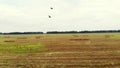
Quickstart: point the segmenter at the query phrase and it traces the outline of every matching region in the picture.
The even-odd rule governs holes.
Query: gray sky
[[[42,32],[51,31],[64,31],[78,30],[76,31],[85,30],[110,30],[119,29],[120,25],[120,0],[0,0],[0,32],[4,32],[23,31],[44,31]],[[47,15],[51,15],[52,17],[50,20]],[[53,6],[54,10],[50,10],[49,8]]]

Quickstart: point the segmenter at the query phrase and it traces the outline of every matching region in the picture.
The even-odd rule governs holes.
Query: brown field
[[[0,68],[120,68],[120,34],[118,33],[102,33],[98,34],[46,34],[26,35],[0,35]]]

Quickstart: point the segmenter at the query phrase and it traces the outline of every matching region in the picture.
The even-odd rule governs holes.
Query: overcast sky
[[[109,30],[120,29],[120,0],[0,0],[0,32],[4,32],[23,31],[44,31],[42,32],[51,31],[68,31],[75,30],[79,31],[84,30]],[[50,20],[47,15],[51,15],[52,17]],[[51,10],[50,11],[50,7],[52,7],[55,9]]]

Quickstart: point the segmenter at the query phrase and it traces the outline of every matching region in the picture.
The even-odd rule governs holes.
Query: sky
[[[28,31],[26,32],[33,31],[40,31],[44,32],[49,31],[71,31],[76,30],[74,31],[91,30],[118,30],[120,26],[120,0],[0,0],[0,32],[23,32]],[[52,18],[48,18],[48,15],[51,15]],[[53,10],[50,9],[50,7],[53,7]]]

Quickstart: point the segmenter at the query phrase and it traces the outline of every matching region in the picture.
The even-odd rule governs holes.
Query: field
[[[20,35],[0,35],[0,68],[120,68],[120,33],[93,33],[91,34],[38,34]]]

